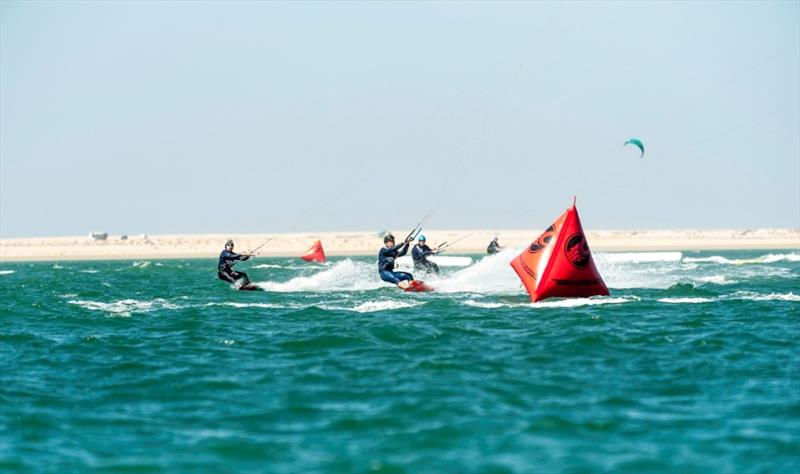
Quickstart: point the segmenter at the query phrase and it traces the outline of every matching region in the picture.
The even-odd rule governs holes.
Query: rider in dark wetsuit
[[[418,244],[413,247],[412,252],[412,257],[415,271],[421,271],[439,274],[439,268],[437,264],[428,260],[428,256],[436,254],[437,252],[426,245],[426,238],[424,235],[420,235],[418,239]]]
[[[405,289],[413,279],[413,275],[406,272],[394,272],[395,258],[403,256],[407,253],[410,241],[410,237],[405,241],[399,244],[395,245],[395,240],[393,235],[389,234],[384,237],[385,248],[380,249],[378,257],[378,267],[380,278],[384,281],[394,284],[401,288]]]
[[[243,279],[241,286],[243,287],[249,285],[250,281],[248,275],[243,272],[236,272],[233,267],[236,261],[247,261],[251,256],[238,254],[233,252],[234,244],[232,240],[228,240],[225,244],[225,248],[220,255],[218,265],[218,278],[233,284],[235,284],[237,280]]]
[[[491,255],[494,254],[498,253],[499,251],[503,249],[503,247],[499,245],[497,236],[495,236],[488,246],[487,249],[487,253]]]

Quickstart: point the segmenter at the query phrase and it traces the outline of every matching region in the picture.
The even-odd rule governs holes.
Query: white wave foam
[[[733,261],[721,256],[711,256],[709,257],[701,257],[697,258],[689,257],[685,257],[682,261],[686,263],[707,263],[726,264],[730,264],[734,263]]]
[[[699,257],[699,258],[686,257],[681,261],[688,263],[710,263],[722,265],[734,265],[757,264],[765,264],[781,262],[796,262],[800,261],[800,253],[789,253],[787,254],[769,254],[750,259],[730,259],[720,256]]]
[[[90,274],[95,274],[100,272],[99,270],[89,269],[85,270],[80,270],[80,272]]]
[[[596,262],[600,273],[607,285],[612,288],[622,289],[627,288],[667,288],[681,281],[681,275],[674,273],[680,270],[676,265],[682,258],[681,252],[642,252],[640,253],[605,253],[599,254]],[[485,257],[473,265],[449,276],[432,282],[437,292],[451,293],[455,292],[520,294],[525,292],[518,277],[511,267],[510,262],[522,250],[518,249],[508,249],[496,255]],[[640,263],[649,263],[641,266]]]
[[[57,264],[55,264],[51,267],[54,269],[63,269],[66,268],[62,266]]]
[[[675,297],[671,298],[664,298],[658,299],[659,302],[673,304],[694,304],[705,303],[714,301],[713,299],[700,297]]]
[[[286,308],[305,307],[303,306],[282,304],[264,303],[249,303],[227,302],[222,302],[220,303],[207,303],[203,305],[203,307],[216,306],[226,306],[238,308],[268,308],[272,309],[279,308]]]
[[[569,308],[610,304],[620,304],[639,301],[638,297],[595,297],[591,298],[577,298],[558,300],[549,300],[533,303],[507,303],[485,302],[480,302],[473,300],[466,300],[462,304],[482,308],[493,309],[506,307],[511,308],[523,307],[538,308]]]
[[[350,311],[354,312],[365,313],[407,308],[418,306],[426,303],[415,301],[375,300],[377,301],[367,301],[352,307],[329,305],[290,303],[282,304],[264,303],[217,302],[204,304],[203,307],[218,306],[225,306],[237,308],[257,308],[280,309],[305,309],[315,306],[323,310],[340,311]]]
[[[268,269],[275,269],[298,270],[302,270],[317,269],[325,267],[329,267],[333,265],[338,262],[325,261],[327,262],[321,263],[316,262],[310,263],[306,263],[301,265],[283,264],[272,264],[266,263],[253,265],[249,268]]]
[[[738,281],[730,279],[727,275],[710,275],[708,276],[693,277],[694,281],[701,284],[706,283],[721,285],[728,285],[736,283]]]
[[[366,313],[390,310],[414,307],[425,304],[421,302],[401,301],[395,301],[389,300],[387,301],[367,301],[358,305],[350,310],[352,311],[362,313]]]
[[[136,261],[132,263],[132,267],[145,268],[151,264],[151,262],[149,261]]]
[[[800,253],[791,253],[789,254],[768,254],[758,258],[759,263],[773,263],[786,261],[787,262],[800,262]]]
[[[464,305],[488,309],[494,309],[501,308],[505,306],[511,306],[506,304],[493,302],[481,302],[473,300],[467,300],[463,302]]]
[[[324,291],[359,291],[377,289],[386,285],[377,278],[377,265],[364,262],[354,262],[351,258],[334,263],[333,265],[320,267],[320,271],[310,276],[295,277],[286,282],[259,282],[255,284],[268,291],[281,292]]]
[[[556,307],[565,308],[611,304],[620,304],[638,301],[641,300],[637,297],[602,297],[598,298],[582,298],[568,299],[553,301],[544,301],[530,304],[533,307]]]
[[[678,256],[681,252],[652,252],[650,253],[640,253],[646,257],[639,257],[639,253],[605,254],[599,254],[595,262],[599,272],[608,287],[618,289],[641,288],[667,288],[679,282],[682,277],[678,274],[680,270]],[[614,255],[621,255],[615,258]]]
[[[473,263],[472,257],[460,256],[432,256],[427,259],[443,268],[450,267],[467,267]],[[413,268],[413,260],[411,256],[406,256],[396,259],[396,264],[398,267]]]
[[[773,278],[771,277],[784,278],[789,278],[796,279],[797,275],[788,268],[777,266],[753,266],[740,269],[737,268],[738,272],[734,275],[746,279]]]
[[[15,271],[13,270],[0,270],[0,275],[6,275],[15,273]]]
[[[120,316],[129,316],[133,313],[144,313],[161,309],[178,309],[181,307],[163,299],[160,298],[148,301],[142,301],[131,299],[126,299],[108,303],[85,300],[69,300],[68,303],[79,306],[85,309],[93,311],[99,311]]]
[[[677,262],[682,260],[682,252],[633,252],[631,253],[601,253],[595,254],[595,259],[597,263],[642,263],[665,262]]]
[[[750,292],[737,292],[734,296],[740,299],[755,301],[785,301],[800,302],[800,295],[796,295],[792,292],[788,293],[778,293],[762,294]]]
[[[456,292],[489,293],[519,293],[521,282],[509,264],[512,259],[519,253],[518,249],[507,249],[497,254],[484,257],[473,265],[444,278],[434,280],[432,284],[437,292],[451,293]]]
[[[597,253],[597,265],[601,275],[608,286],[613,289],[638,288],[668,288],[678,283],[728,285],[768,275],[795,277],[795,273],[784,266],[764,264],[776,262],[790,262],[800,260],[800,253],[774,253],[747,260],[732,260],[719,255],[706,257],[686,257],[679,252],[631,252],[627,253]],[[373,261],[356,261],[348,259],[329,263],[324,266],[307,266],[297,267],[301,272],[287,281],[267,281],[255,283],[266,291],[283,292],[348,291],[367,291],[391,286],[380,281]],[[474,264],[449,274],[424,276],[418,275],[441,293],[506,294],[525,294],[518,277],[508,263],[519,253],[521,249],[507,249],[499,254],[476,259]],[[290,268],[290,261],[258,264],[255,268]],[[763,265],[723,267],[718,265],[740,264],[739,262],[757,262]]]

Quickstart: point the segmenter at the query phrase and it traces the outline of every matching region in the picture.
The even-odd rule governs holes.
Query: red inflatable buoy
[[[587,297],[597,295],[609,295],[608,290],[594,263],[575,205],[573,204],[535,241],[511,262],[511,265],[521,279],[533,302],[552,297]]]
[[[326,260],[323,248],[320,240],[317,240],[306,253],[300,256],[300,258],[307,262],[316,261],[322,263],[324,263]]]

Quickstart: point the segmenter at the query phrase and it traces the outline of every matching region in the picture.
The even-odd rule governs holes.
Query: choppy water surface
[[[800,463],[800,252],[796,251],[665,253],[643,260],[632,254],[597,254],[598,265],[613,294],[609,297],[529,303],[508,263],[513,253],[477,259],[474,265],[430,279],[438,292],[408,295],[377,281],[373,258],[335,259],[322,267],[291,259],[259,259],[241,265],[267,292],[237,292],[215,278],[215,260],[12,263],[0,264],[0,472],[652,472],[798,472]]]

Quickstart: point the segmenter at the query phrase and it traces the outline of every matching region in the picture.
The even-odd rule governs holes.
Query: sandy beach
[[[0,261],[79,260],[164,258],[213,258],[218,255],[226,239],[233,238],[236,242],[236,251],[245,252],[269,241],[257,254],[264,256],[296,256],[304,252],[319,238],[327,255],[367,255],[375,253],[382,244],[380,236],[373,232],[324,232],[317,233],[238,234],[218,235],[161,235],[130,237],[123,241],[119,235],[109,235],[105,241],[93,241],[86,236],[38,238],[0,239]],[[646,251],[671,250],[800,249],[800,229],[754,229],[750,230],[666,230],[596,231],[587,233],[589,244],[594,251]],[[477,230],[425,230],[429,243],[436,244],[469,235],[451,249],[449,253],[483,253],[492,236],[497,235],[504,246],[521,247],[528,244],[538,236],[541,231],[527,230],[501,230],[497,231]],[[397,232],[398,238],[406,234]]]

